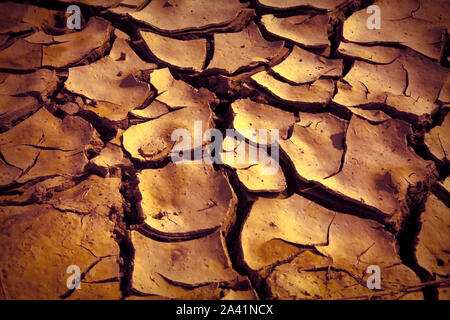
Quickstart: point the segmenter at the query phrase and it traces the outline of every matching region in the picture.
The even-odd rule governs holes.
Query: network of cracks
[[[449,299],[450,247],[449,173],[450,131],[449,23],[450,2],[446,0],[320,0],[214,0],[181,1],[171,0],[59,1],[0,2],[0,12],[9,12],[0,25],[0,299],[10,299]],[[172,163],[173,131],[183,129],[194,137],[198,123],[203,130],[218,129],[224,136],[222,161]],[[267,174],[268,163],[245,155],[263,147],[265,159],[272,158],[277,147],[277,169]],[[194,138],[182,153],[187,156],[208,149],[212,141]],[[372,290],[367,287],[369,265],[381,268],[381,288]],[[381,29],[367,29],[368,6],[379,6]],[[65,11],[75,3],[80,9],[81,29],[68,29],[66,21],[78,13]],[[79,289],[68,286],[69,266],[81,269]],[[279,134],[276,143],[257,133],[276,129]],[[227,137],[231,128],[236,135]]]

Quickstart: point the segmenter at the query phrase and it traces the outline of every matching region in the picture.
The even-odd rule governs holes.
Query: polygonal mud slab
[[[418,243],[416,249],[416,256],[419,265],[424,268],[430,273],[448,277],[450,274],[450,236],[449,232],[450,224],[450,209],[434,195],[430,194],[425,204],[425,209],[420,217],[421,229],[418,236]]]
[[[21,39],[19,39],[10,46],[0,51],[0,68],[4,69],[19,70],[35,70],[41,66],[42,56],[42,48],[40,44],[33,44]]]
[[[389,106],[400,112],[420,116],[426,114],[433,114],[439,107],[435,102],[444,83],[448,73],[446,69],[408,49],[409,50],[398,50],[399,57],[389,64],[379,65],[359,61],[355,62],[347,75],[337,83],[338,91],[332,100],[337,104],[348,107],[352,107],[364,105]],[[355,51],[354,55],[361,54],[365,57],[368,51]],[[372,54],[377,55],[377,48],[375,50]]]
[[[421,298],[448,297],[446,215],[450,203],[445,118],[450,99],[447,49],[443,45],[448,37],[447,0],[394,1],[381,30],[367,30],[361,19],[358,34],[391,32],[380,43],[342,39],[341,28],[370,5],[370,1],[328,0],[191,1],[165,0],[80,0],[82,31],[66,28],[68,1],[23,6],[12,2],[0,3],[0,9],[7,13],[0,23],[0,141],[0,236],[4,249],[0,256],[0,299],[214,299],[292,299],[384,299]],[[69,291],[67,266],[79,260],[82,273],[81,290]],[[381,290],[367,290],[368,264],[381,264]],[[241,141],[221,154],[223,134]],[[153,227],[145,223],[140,203],[155,213]],[[437,288],[428,288],[400,260],[409,261],[416,274]],[[277,152],[279,143],[285,143],[279,168]],[[203,155],[204,164],[188,161],[194,155]],[[141,199],[140,187],[153,184],[144,191],[152,196]],[[306,49],[295,61],[296,45]],[[431,158],[438,168],[439,178],[432,163],[419,158]],[[149,17],[148,21],[133,19],[135,14]],[[407,28],[385,29],[386,23]],[[271,176],[262,171],[277,168]],[[231,250],[229,260],[224,238]],[[150,35],[146,43],[140,33]],[[446,32],[437,40],[438,30]],[[398,36],[400,41],[384,42]],[[242,248],[244,235],[248,246]]]
[[[121,172],[121,167],[131,166],[130,159],[126,158],[120,145],[109,142],[106,145],[97,156],[90,160],[87,169],[103,177],[112,176],[119,176]]]
[[[147,122],[133,126],[127,129],[123,136],[123,145],[126,151],[130,153],[133,159],[144,162],[159,162],[165,160],[172,152],[175,157],[182,152],[187,153],[193,150],[201,148],[208,143],[200,139],[196,139],[197,136],[203,137],[203,132],[213,127],[211,106],[216,103],[215,95],[204,88],[198,90],[180,80],[174,79],[167,68],[153,71],[151,75],[151,83],[157,90],[159,94],[156,100],[151,104],[149,108],[155,103],[160,106],[165,103],[172,111],[167,113],[163,111],[163,115]],[[180,137],[185,139],[180,141]]]
[[[109,12],[119,15],[124,16],[126,16],[131,13],[134,12],[142,10],[148,2],[147,0],[127,0],[123,1],[120,1],[119,5],[113,8],[108,9]]]
[[[354,285],[362,282],[367,266],[378,265],[382,269],[383,289],[394,289],[409,285],[416,285],[421,282],[412,271],[402,265],[395,246],[395,237],[384,230],[383,226],[373,221],[333,212],[295,194],[286,200],[260,199],[254,204],[244,225],[241,237],[241,242],[245,261],[251,269],[260,270],[277,262],[288,264],[276,268],[275,273],[269,278],[268,283],[274,294],[285,299],[293,295],[297,298],[342,298],[346,296],[356,296],[370,293],[362,286],[356,290],[344,290],[350,283]],[[338,279],[345,275],[347,280],[328,286],[324,277],[330,266],[335,270],[345,271]],[[298,245],[313,246],[325,256],[320,256],[303,251]],[[324,270],[325,274],[312,272]],[[287,295],[286,291],[292,293]],[[319,292],[314,292],[319,288]]]
[[[287,186],[285,177],[281,167],[276,159],[268,155],[267,147],[260,146],[256,147],[238,139],[227,136],[224,140],[223,147],[223,151],[221,155],[221,161],[226,166],[236,170],[237,177],[247,191],[252,192],[281,192],[285,190]]]
[[[253,289],[249,290],[239,290],[239,291],[230,289],[221,300],[258,300],[258,297],[256,293]]]
[[[207,47],[207,43],[206,39],[182,40],[167,37],[151,32],[140,31],[140,34],[144,41],[149,51],[155,56],[157,60],[170,66],[184,70],[195,71],[201,71],[206,61]]]
[[[98,17],[92,17],[81,31],[64,35],[54,36],[54,40],[57,44],[42,47],[42,65],[58,68],[62,68],[76,64],[77,64],[96,52],[103,52],[109,44],[110,36],[112,31],[112,27],[110,22]]]
[[[391,234],[384,230],[384,226],[372,220],[360,218],[346,214],[337,214],[330,226],[328,242],[326,246],[315,246],[318,251],[328,257],[333,261],[333,266],[337,268],[346,270],[358,276],[362,276],[363,274],[370,265],[376,265],[383,268],[401,263],[396,247],[396,240],[393,234]]]
[[[58,82],[58,79],[54,71],[43,69],[39,69],[38,71],[27,74],[18,74],[0,73],[0,133],[8,130],[31,115],[39,109],[41,105],[40,101],[35,96],[39,96],[43,101],[47,101],[47,96],[55,90]]]
[[[289,83],[281,81],[272,76],[268,71],[262,71],[251,76],[252,79],[260,86],[266,90],[272,95],[278,99],[285,102],[299,105],[312,104],[317,104],[321,106],[324,106],[330,102],[335,89],[334,81],[330,79],[320,79],[315,81],[310,84],[296,85],[292,85]]]
[[[67,90],[94,100],[97,102],[94,106],[84,108],[110,120],[117,121],[125,119],[129,111],[143,105],[152,93],[149,84],[135,79],[142,71],[156,69],[156,65],[142,61],[131,48],[128,42],[118,37],[115,41],[109,56],[86,66],[77,67],[69,69],[69,76],[65,84]]]
[[[56,29],[57,20],[64,17],[64,13],[38,7],[36,6],[16,3],[8,1],[4,3],[0,3],[0,12],[6,13],[1,22],[0,23],[0,34],[9,33],[18,33],[35,29],[39,29],[49,31]]]
[[[61,120],[55,117],[43,108],[33,115],[8,131],[0,135],[0,151],[4,159],[1,163],[2,179],[0,185],[6,185],[16,182],[20,183],[42,177],[48,177],[60,175],[69,176],[80,175],[87,160],[86,151],[99,149],[103,145],[91,124],[80,118],[68,116]]]
[[[124,202],[120,192],[121,179],[102,179],[96,176],[91,176],[78,184],[60,177],[43,181],[34,185],[24,186],[22,198],[28,203],[38,203],[42,205],[27,205],[1,208],[3,220],[0,235],[5,248],[4,256],[0,257],[0,261],[9,261],[3,274],[1,295],[6,299],[36,299],[34,295],[28,295],[29,290],[22,290],[26,286],[38,289],[40,299],[119,299],[122,295],[119,286],[119,248],[114,238],[115,223],[111,220],[117,215],[121,215]],[[67,268],[72,265],[80,267],[81,275],[81,288],[73,291],[66,286],[73,271],[67,272]],[[23,231],[21,238],[16,234]]]
[[[164,103],[160,102],[156,98],[152,103],[145,108],[143,109],[136,109],[131,111],[130,114],[137,118],[144,120],[152,120],[160,117],[172,111],[174,111],[181,108],[174,107],[176,108],[172,108]]]
[[[122,297],[122,292],[120,289],[120,283],[118,278],[114,278],[116,279],[110,281],[104,282],[95,282],[81,281],[82,291],[76,289],[66,300],[120,300]]]
[[[253,205],[243,227],[240,237],[244,260],[248,267],[254,270],[258,270],[278,262],[289,259],[299,253],[301,249],[295,245],[311,246],[318,245],[326,245],[328,241],[328,229],[335,216],[334,212],[318,205],[298,195],[295,194],[287,199],[270,199],[260,198]]]
[[[442,124],[437,126],[432,129],[427,133],[425,135],[424,141],[430,152],[438,159],[442,161],[448,160],[448,156],[450,153],[450,116],[447,114]]]
[[[207,70],[216,71],[228,74],[232,74],[240,70],[254,67],[262,63],[266,64],[281,52],[284,46],[284,41],[277,41],[271,42],[266,40],[262,37],[261,32],[255,23],[251,22],[247,28],[242,31],[233,33],[218,33],[214,35],[214,52],[213,57],[208,66]]]
[[[356,106],[371,103],[384,103],[387,99],[389,95],[396,96],[402,95],[407,85],[406,80],[407,74],[399,60],[387,65],[377,65],[356,61],[353,65],[350,71],[343,79],[346,82],[340,81],[337,82],[338,91],[333,100],[335,103],[346,106]]]
[[[369,62],[380,64],[390,64],[401,55],[401,52],[396,48],[381,46],[365,46],[349,42],[342,41],[339,45],[337,52],[342,55],[349,57],[356,58]]]
[[[291,300],[311,300],[350,299],[354,300],[379,298],[384,299],[423,299],[421,292],[415,292],[408,294],[403,293],[402,289],[409,285],[417,285],[420,281],[411,270],[402,265],[395,266],[381,269],[381,277],[382,289],[387,291],[376,291],[368,289],[366,283],[368,275],[363,278],[359,278],[343,270],[330,268],[330,261],[324,257],[314,254],[309,251],[304,251],[291,262],[277,266],[267,279],[267,283],[271,296],[276,299]]]
[[[380,124],[374,125],[357,117],[352,117],[346,135],[346,151],[342,169],[339,173],[329,178],[321,181],[324,186],[336,193],[377,210],[380,215],[398,222],[401,216],[407,212],[407,197],[408,189],[414,186],[418,187],[432,183],[437,177],[435,166],[431,161],[425,161],[414,153],[407,143],[407,136],[411,131],[410,127],[406,122],[399,120],[388,120]]]
[[[388,100],[387,104],[396,106],[401,112],[404,105],[414,103],[414,108],[421,110],[422,105],[429,108],[434,107],[442,87],[444,86],[449,73],[449,69],[443,67],[437,63],[435,63],[411,50],[407,49],[399,59],[407,73],[408,78],[407,87],[404,92],[406,98],[397,100],[394,97],[392,103]]]
[[[279,265],[272,271],[266,281],[271,296],[276,299],[289,300],[293,299],[297,300],[312,299],[332,299],[332,294],[330,288],[340,286],[341,290],[347,287],[353,288],[352,292],[358,290],[354,287],[358,282],[353,278],[344,272],[329,271],[321,270],[329,266],[331,262],[325,257],[307,251],[303,251],[295,258],[291,262]],[[368,292],[368,290],[360,289],[360,291]]]
[[[258,4],[262,6],[270,9],[283,10],[291,10],[301,8],[311,8],[319,10],[329,11],[333,11],[338,7],[348,2],[348,0],[316,0],[314,1],[308,0],[257,0]]]
[[[296,84],[300,84],[309,83],[317,80],[322,77],[341,77],[343,70],[343,64],[341,59],[338,60],[328,59],[305,50],[297,46],[294,46],[292,51],[284,61],[272,68],[272,69],[277,75],[286,80]],[[298,71],[302,69],[302,73]]]
[[[437,1],[425,0],[380,0],[375,4],[379,7],[381,22],[380,29],[367,29],[368,18],[372,15],[367,13],[366,9],[356,12],[344,22],[343,31],[343,36],[345,40],[358,43],[372,44],[385,43],[395,43],[410,47],[422,54],[436,60],[440,60],[442,47],[445,43],[442,36],[448,26],[450,19],[450,4],[444,0]],[[438,6],[441,10],[435,10]]]
[[[168,68],[154,70],[151,75],[151,83],[156,89],[158,93],[157,100],[165,104],[170,108],[185,107],[192,107],[206,105],[210,105],[212,108],[212,104],[217,103],[215,95],[211,92],[202,88],[198,89],[198,90],[181,80],[175,79]]]
[[[40,31],[32,34],[32,35],[25,38],[23,39],[26,40],[28,42],[38,44],[50,44],[54,42],[55,41],[53,35],[47,34],[44,32]]]
[[[131,109],[136,107],[132,103],[128,105],[121,105],[103,101],[87,100],[86,103],[82,102],[78,107],[80,113],[90,121],[101,123],[103,126],[116,129],[120,128],[124,128],[128,126],[128,119],[127,117]],[[128,79],[130,79],[130,87],[135,87],[135,91],[144,91],[149,90],[149,85],[137,80],[132,76],[130,75]],[[143,93],[150,96],[146,99],[150,99],[153,92],[148,91]]]
[[[442,282],[443,286],[442,284],[438,289],[438,299],[441,300],[450,300],[450,289],[449,287],[450,283],[450,279],[447,277],[440,277],[438,276],[436,277],[437,281]]]
[[[76,184],[74,181],[63,176],[56,176],[45,179],[34,181],[21,185],[17,185],[12,188],[12,190],[16,191],[11,194],[4,194],[0,199],[1,206],[16,205],[26,205],[38,203],[42,204],[53,196],[54,192],[59,192],[71,188]]]
[[[171,298],[179,298],[186,294],[187,289],[201,288],[206,285],[221,282],[228,282],[236,280],[239,276],[232,268],[225,246],[225,242],[219,231],[199,239],[180,242],[159,242],[146,237],[133,230],[131,238],[135,251],[134,268],[132,278],[132,287],[140,292]],[[201,299],[208,299],[204,291]]]
[[[270,145],[278,142],[278,138],[286,138],[289,130],[295,121],[295,117],[293,113],[281,110],[269,105],[257,103],[249,99],[239,99],[232,103],[231,108],[233,115],[233,127],[238,133],[251,142],[255,144]],[[273,130],[279,130],[277,132]]]
[[[132,126],[126,130],[123,136],[123,145],[126,151],[130,153],[131,157],[135,160],[143,162],[159,162],[163,161],[170,156],[178,158],[188,159],[188,156],[192,151],[200,149],[207,145],[206,141],[193,138],[198,130],[208,130],[213,128],[212,112],[208,105],[200,105],[188,107],[173,111],[153,120],[140,124]],[[202,137],[203,131],[197,133]]]
[[[155,230],[161,233],[173,233],[182,234],[197,233],[209,229],[223,227],[225,231],[234,220],[237,200],[231,187],[221,171],[215,171],[211,165],[201,164],[176,164],[170,163],[163,168],[145,170],[137,174],[139,182],[139,191],[142,197],[140,206],[145,218],[145,223]]]
[[[272,14],[270,14],[261,16],[261,22],[267,31],[273,35],[289,40],[306,47],[315,48],[325,48],[331,45],[328,36],[327,27],[329,19],[327,15],[301,15],[284,18],[278,18]]]
[[[223,286],[218,283],[212,283],[192,288],[187,288],[180,286],[176,287],[176,286],[169,287],[170,293],[170,298],[165,296],[147,294],[127,297],[126,300],[170,300],[174,299],[177,300],[237,300],[257,300],[257,296],[253,289],[245,290],[238,290],[241,288],[231,289],[226,287],[226,285]],[[159,276],[158,278],[164,279]]]
[[[395,237],[384,230],[383,226],[371,220],[362,219],[350,215],[338,213],[329,218],[328,232],[322,229],[322,236],[326,234],[325,243],[313,245],[323,256],[307,252],[299,252],[292,261],[281,255],[279,257],[281,262],[285,258],[286,263],[276,267],[267,280],[272,295],[280,299],[369,299],[374,295],[381,294],[367,289],[366,283],[368,276],[366,269],[372,265],[380,266],[382,290],[386,290],[380,297],[389,299],[402,296],[406,287],[420,285],[420,280],[413,271],[402,265],[396,250]],[[421,293],[412,293],[408,298],[421,299]],[[314,215],[305,211],[304,215]],[[306,228],[310,223],[301,225]]]
[[[374,122],[383,122],[383,121],[391,119],[391,117],[387,115],[387,114],[380,110],[373,110],[365,109],[354,107],[348,107],[348,108],[353,114],[358,116],[366,120]]]
[[[0,95],[0,132],[4,132],[8,130],[21,121],[38,110],[40,106],[39,101],[32,97],[22,97],[6,96]]]
[[[53,191],[53,198],[49,200],[45,200],[46,188],[42,188],[38,187],[34,193],[34,198],[37,199],[43,197],[42,201],[51,205],[56,209],[63,212],[72,212],[81,215],[97,214],[107,218],[113,213],[121,212],[124,201],[119,191],[121,186],[121,178],[102,178],[93,174],[85,180],[69,189],[61,191]]]
[[[446,190],[447,193],[450,193],[450,177],[447,177],[443,182],[439,182],[439,184],[442,188]]]
[[[0,95],[14,95],[35,93],[39,94],[42,98],[46,98],[47,95],[56,89],[58,78],[55,71],[46,69],[40,69],[35,72],[24,74],[20,74],[0,73]]]
[[[450,103],[450,72],[447,76],[446,80],[440,92],[439,97],[439,102],[443,104]]]
[[[69,275],[67,271],[69,266],[74,265],[79,266],[82,272],[86,272],[91,266],[94,273],[97,263],[107,257],[116,257],[106,261],[106,273],[99,272],[96,280],[107,280],[113,277],[118,277],[118,268],[119,248],[113,237],[114,224],[106,218],[94,214],[83,217],[72,213],[60,212],[47,205],[32,205],[20,207],[0,207],[1,218],[0,237],[3,249],[0,253],[3,271],[1,277],[4,299],[57,299],[69,292],[67,285]],[[93,285],[90,289],[85,290],[85,284],[81,282],[81,289],[76,293],[81,300],[93,297],[111,299],[120,297],[120,292],[118,287],[108,293],[98,294],[97,290],[102,287]]]
[[[184,1],[180,2],[171,0],[155,0],[150,2],[147,6],[140,11],[130,13],[131,17],[138,21],[151,26],[160,32],[171,33],[193,30],[201,30],[213,27],[226,25],[236,18],[241,11],[248,5],[242,4],[237,0],[219,0],[212,2],[208,0],[202,0],[194,2],[188,1]]]
[[[347,122],[327,113],[314,114],[300,113],[300,122],[296,123],[291,137],[287,140],[280,140],[280,146],[291,162],[294,167],[298,178],[304,180],[322,182],[328,177],[338,172],[341,166],[342,158],[345,151],[345,138]]]

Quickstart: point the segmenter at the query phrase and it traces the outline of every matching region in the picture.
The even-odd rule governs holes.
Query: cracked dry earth
[[[234,0],[77,0],[82,12],[82,30],[69,30],[66,26],[68,0],[0,3],[0,104],[0,299],[450,299],[450,199],[449,194],[450,108],[449,46],[450,4],[448,0],[383,0],[374,2],[381,8],[381,30],[366,29],[367,7],[375,1],[323,0],[256,0],[249,2]],[[268,138],[248,134],[248,129],[279,129],[280,169],[270,176],[264,173],[268,163],[246,159],[244,165],[236,160],[241,152],[224,142],[224,164],[171,163],[172,131],[182,128],[194,135],[194,120],[201,123],[203,129],[234,129],[246,139],[239,142],[247,151],[268,144],[267,159],[274,149]],[[366,286],[370,264],[381,268],[381,290],[369,290]],[[71,291],[66,284],[70,264],[81,268],[81,289]],[[207,148],[209,143],[196,139],[186,154]]]

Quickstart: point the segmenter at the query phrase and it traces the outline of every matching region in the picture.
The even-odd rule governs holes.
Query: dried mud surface
[[[66,28],[67,8],[73,2],[53,1],[1,2],[0,11],[9,13],[0,23],[0,299],[404,299],[449,300],[450,278],[450,161],[450,98],[449,0],[335,0],[313,1],[291,0],[214,1],[140,0],[77,1],[82,13],[81,31]],[[176,151],[185,154],[205,153],[210,142],[195,137],[199,123],[203,131],[217,128],[224,136],[230,128],[246,140],[227,135],[223,143],[222,164],[208,162],[172,164],[173,142],[172,131],[184,128],[194,139]],[[366,29],[367,7],[374,3],[381,8],[381,30]],[[81,289],[67,289],[67,268],[73,264],[81,268]],[[368,267],[376,264],[381,269],[381,290],[367,289]],[[279,130],[278,141],[261,134],[250,134],[248,129]],[[271,174],[266,173],[275,162],[275,145],[279,145],[279,168]],[[268,146],[258,159],[248,157],[263,146]]]

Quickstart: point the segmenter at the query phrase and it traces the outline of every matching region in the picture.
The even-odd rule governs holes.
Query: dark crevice
[[[413,270],[422,282],[426,282],[436,280],[434,276],[418,264],[415,252],[418,240],[417,237],[421,229],[420,215],[425,211],[425,204],[428,194],[427,190],[421,190],[412,186],[408,190],[408,195],[407,200],[409,209],[409,213],[403,219],[400,230],[396,236],[399,249],[399,255],[403,264]],[[426,300],[438,300],[438,291],[436,286],[428,286],[423,288],[422,292]]]
[[[450,194],[448,190],[445,187],[438,183],[436,183],[432,185],[431,189],[434,195],[442,201],[446,206],[450,208]]]
[[[261,285],[260,275],[256,272],[250,269],[245,262],[244,259],[242,248],[240,240],[240,235],[244,224],[247,218],[255,199],[249,199],[245,191],[239,183],[237,177],[230,175],[229,178],[230,183],[234,191],[238,198],[236,213],[236,220],[231,230],[226,236],[226,244],[232,265],[233,269],[241,275],[248,277],[253,287],[257,294],[259,299],[264,299],[268,297]]]
[[[363,204],[349,198],[340,195],[315,182],[308,182],[300,179],[292,162],[284,151],[280,149],[280,161],[288,183],[288,194],[291,195],[296,193],[330,210],[346,214],[350,214],[361,218],[373,220],[385,226],[388,230],[392,230],[387,221],[388,217],[382,212],[375,208]]]
[[[162,232],[150,227],[146,224],[138,225],[132,228],[137,231],[146,237],[156,241],[163,242],[179,242],[198,239],[202,238],[215,232],[219,227],[183,233],[168,233]]]
[[[130,167],[124,167],[122,170],[122,182],[120,192],[124,201],[123,204],[123,216],[116,216],[116,227],[114,231],[115,237],[120,249],[120,288],[122,292],[122,298],[124,299],[132,294],[132,275],[134,267],[134,262],[135,250],[131,240],[130,227],[138,222],[140,218],[137,208],[138,203],[141,199],[140,193],[137,192],[137,177],[134,168]]]
[[[215,47],[214,36],[210,35],[206,37],[207,43],[207,51],[206,58],[203,65],[202,70],[206,70],[208,67],[210,63],[213,58],[214,52]]]
[[[119,246],[120,252],[119,266],[120,278],[120,287],[122,294],[122,299],[124,299],[131,295],[132,295],[132,275],[134,267],[134,261],[135,251],[130,238],[130,234],[127,227],[125,223],[121,222],[116,228],[114,232],[116,240]]]
[[[81,273],[79,281],[82,283],[88,273],[99,263],[105,258],[111,257],[109,256],[105,256],[99,258],[88,267],[85,271]],[[77,289],[75,287],[74,289],[70,289],[60,296],[59,298],[64,300],[65,299],[69,298]]]
[[[91,124],[96,131],[100,134],[100,139],[105,143],[116,137],[118,128],[123,128],[127,126],[127,119],[117,125],[113,122],[105,118],[99,117],[95,112],[88,110],[80,109],[79,116]]]
[[[425,160],[429,160],[433,161],[436,167],[440,180],[445,180],[450,174],[450,166],[448,161],[442,161],[434,156],[429,150],[424,141],[424,133],[425,135],[424,129],[420,131],[416,131],[411,135],[407,137],[408,144],[414,151],[414,152]]]

